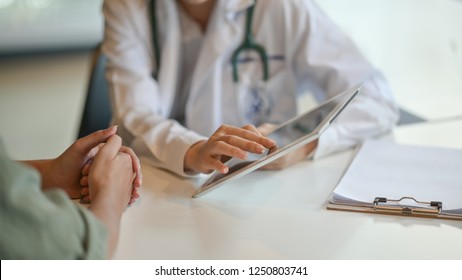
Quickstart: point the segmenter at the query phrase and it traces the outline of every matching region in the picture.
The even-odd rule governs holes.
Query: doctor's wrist
[[[202,140],[197,142],[190,146],[190,147],[185,154],[183,166],[184,166],[184,172],[189,175],[194,175],[198,173],[199,173],[198,168],[198,162],[199,152],[201,147],[206,141],[207,140]]]

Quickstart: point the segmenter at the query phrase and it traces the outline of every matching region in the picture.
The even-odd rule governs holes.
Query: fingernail
[[[221,173],[225,174],[228,173],[229,169],[228,167],[224,167],[221,169]]]
[[[260,154],[264,152],[265,150],[266,149],[262,146],[260,144],[257,148],[258,153],[260,153]]]
[[[118,126],[119,125],[114,125],[106,129],[106,133],[107,132],[114,130],[117,130]]]

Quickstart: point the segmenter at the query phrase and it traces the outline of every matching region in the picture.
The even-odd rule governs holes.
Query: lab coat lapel
[[[211,98],[206,102],[213,107],[207,109],[211,112],[216,109],[218,110],[222,106],[214,106],[218,101],[222,92],[223,83],[221,84],[223,72],[223,63],[229,63],[229,58],[234,50],[242,40],[243,28],[237,16],[238,13],[243,11],[248,7],[254,3],[254,0],[221,0],[216,2],[216,6],[207,28],[208,28],[195,69],[192,81],[191,90],[186,111],[187,115],[192,116],[194,111],[204,109],[203,106],[195,106],[202,103],[199,99],[204,98]],[[209,118],[213,120],[218,118]]]
[[[160,94],[161,109],[161,113],[164,118],[169,117],[179,82],[178,81],[181,46],[181,31],[178,7],[176,1],[166,0],[158,2],[158,7],[159,11],[157,14],[158,20],[158,31],[160,35],[161,61],[161,65],[158,77],[159,90]]]

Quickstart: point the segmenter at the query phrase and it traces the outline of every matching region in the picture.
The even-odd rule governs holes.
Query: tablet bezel
[[[344,97],[326,117],[317,126],[313,131],[300,138],[295,141],[280,148],[274,152],[268,154],[262,158],[252,161],[238,161],[238,162],[246,165],[237,170],[231,172],[231,167],[228,174],[222,174],[215,172],[200,186],[192,196],[194,198],[201,196],[210,191],[226,183],[239,178],[267,164],[308,143],[317,139],[337,117],[341,112],[360,91],[364,83],[362,83],[337,95],[326,101],[315,108],[295,117],[276,127],[272,130],[274,131],[282,127],[289,125],[308,114],[309,114],[317,110],[321,107],[339,98],[343,95]],[[211,181],[212,179],[220,176],[221,178]],[[233,158],[228,163],[235,161]]]

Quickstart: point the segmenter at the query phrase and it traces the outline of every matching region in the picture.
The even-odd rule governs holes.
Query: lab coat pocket
[[[261,63],[247,63],[240,68],[239,82],[234,84],[236,104],[237,112],[241,119],[241,123],[251,123],[255,125],[259,125],[263,123],[280,123],[296,115],[296,97],[293,77],[285,66],[286,64],[284,60],[271,60],[269,64],[270,66],[270,78],[266,81],[263,80],[263,72]]]

